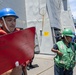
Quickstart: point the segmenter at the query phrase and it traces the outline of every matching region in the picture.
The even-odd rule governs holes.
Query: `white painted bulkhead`
[[[38,38],[39,45],[40,53],[51,54],[51,49],[53,45],[52,35],[51,30],[51,28],[48,16],[46,9],[46,0],[31,0],[33,1],[29,0],[26,0],[26,11],[27,23],[27,27],[35,26],[36,28],[36,32],[38,36],[37,38]]]

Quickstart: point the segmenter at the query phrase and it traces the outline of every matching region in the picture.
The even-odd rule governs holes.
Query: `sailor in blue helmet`
[[[0,36],[5,35],[9,34],[7,33],[12,33],[20,30],[21,29],[17,29],[16,26],[16,20],[18,17],[13,9],[9,8],[5,8],[1,10],[0,11],[0,23],[2,26],[0,28]],[[2,74],[3,75],[27,75],[26,67],[24,67],[24,69],[22,65],[18,65],[20,66],[13,68],[13,69]]]
[[[4,27],[4,31],[10,32],[9,33],[14,31],[16,26],[16,20],[18,17],[13,9],[9,8],[5,8],[0,11],[0,16],[2,27],[3,29]],[[12,23],[11,25],[8,25],[6,21],[7,19],[6,20],[7,16],[9,20],[9,18],[13,17],[14,20],[13,23],[12,22],[11,20],[11,24]],[[10,17],[10,16],[11,16],[12,17]],[[14,23],[15,23],[15,24],[14,25]]]

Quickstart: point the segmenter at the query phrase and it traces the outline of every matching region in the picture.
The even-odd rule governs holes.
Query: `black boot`
[[[34,68],[34,67],[31,62],[29,66],[30,68]]]
[[[26,70],[30,70],[30,68],[28,64],[26,68],[28,69]]]

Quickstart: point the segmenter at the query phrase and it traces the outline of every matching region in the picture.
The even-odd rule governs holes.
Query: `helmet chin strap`
[[[4,23],[6,29],[10,32],[10,31],[6,24],[4,17],[2,17],[2,19]]]
[[[67,43],[69,43],[69,42],[66,37],[65,35],[64,37]]]

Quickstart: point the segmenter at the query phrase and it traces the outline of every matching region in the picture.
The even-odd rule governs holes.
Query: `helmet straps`
[[[67,43],[68,41],[66,37],[65,35],[64,37],[66,41]]]
[[[2,19],[4,23],[6,29],[10,32],[10,31],[6,24],[4,17],[2,17]]]

